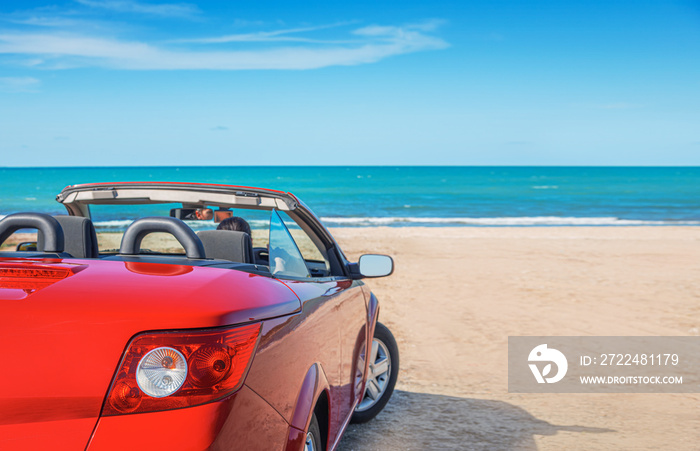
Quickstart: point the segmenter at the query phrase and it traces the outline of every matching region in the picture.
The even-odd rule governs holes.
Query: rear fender
[[[297,399],[295,408],[290,425],[290,440],[287,447],[288,451],[297,450],[297,440],[291,439],[295,436],[304,436],[305,432],[308,428],[314,411],[315,406],[322,392],[329,393],[329,384],[323,370],[319,364],[314,364],[307,372],[304,379]],[[330,419],[331,406],[330,405],[330,396],[326,396],[329,404],[327,407]]]

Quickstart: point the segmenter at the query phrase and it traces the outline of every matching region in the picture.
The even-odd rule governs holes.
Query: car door
[[[309,267],[313,264],[318,266],[319,262],[309,262],[305,261],[297,243],[301,242],[304,233],[300,228],[292,234],[278,213],[273,210],[271,214],[269,248],[270,270],[273,276],[285,281],[301,298],[303,315],[307,315],[317,334],[322,335],[325,343],[318,348],[327,349],[325,353],[317,354],[330,385],[331,415],[335,420],[330,422],[329,435],[332,443],[342,428],[345,421],[351,414],[361,389],[361,376],[364,370],[363,364],[358,367],[359,353],[366,346],[367,322],[367,309],[361,282],[351,280],[343,276],[312,277]]]

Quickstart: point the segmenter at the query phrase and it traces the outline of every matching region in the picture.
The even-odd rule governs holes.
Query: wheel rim
[[[374,337],[370,354],[368,373],[366,385],[362,400],[356,408],[356,411],[361,412],[370,408],[376,404],[382,397],[386,391],[389,382],[391,371],[391,356],[386,345],[380,340]],[[364,360],[361,355],[361,363],[364,364]]]
[[[314,437],[312,433],[308,432],[306,436],[305,446],[304,447],[304,451],[316,451],[315,446]]]

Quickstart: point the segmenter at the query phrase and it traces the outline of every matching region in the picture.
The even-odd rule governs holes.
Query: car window
[[[270,216],[269,251],[269,264],[271,273],[276,276],[296,277],[303,278],[310,277],[309,271],[299,250],[289,231],[276,210],[272,210]]]
[[[278,211],[280,217],[289,231],[299,250],[303,257],[307,262],[310,261],[322,262],[327,263],[325,258],[316,245],[307,234],[286,212]]]

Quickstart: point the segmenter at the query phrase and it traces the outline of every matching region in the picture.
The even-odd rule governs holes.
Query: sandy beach
[[[394,396],[383,413],[370,423],[350,426],[341,443],[340,450],[475,450],[699,449],[700,437],[699,394],[509,394],[507,387],[507,336],[535,335],[628,336],[700,336],[700,227],[527,227],[395,228],[334,228],[332,232],[351,261],[366,253],[385,253],[394,256],[396,268],[392,277],[367,281],[381,303],[380,319],[395,333],[401,353],[401,371]],[[118,235],[100,236],[101,247],[118,247]]]
[[[331,230],[351,260],[368,251],[393,255],[397,267],[392,277],[367,281],[381,303],[380,319],[395,332],[401,353],[401,370],[396,394],[385,411],[371,423],[350,426],[342,442],[342,450],[429,449],[538,449],[542,450],[577,449],[699,449],[700,438],[699,394],[509,394],[507,390],[507,336],[530,335],[699,336],[700,330],[700,227],[557,227],[553,228],[373,228],[337,229]]]

